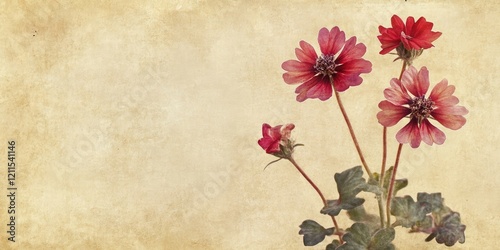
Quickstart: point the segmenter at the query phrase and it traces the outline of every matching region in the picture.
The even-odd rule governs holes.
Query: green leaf
[[[352,198],[347,200],[341,201],[340,199],[338,200],[327,200],[327,204],[321,211],[321,213],[326,214],[333,216],[335,216],[339,214],[342,209],[347,210],[353,209],[354,208],[363,204],[365,200],[361,198]]]
[[[347,229],[347,233],[342,237],[345,243],[337,248],[337,250],[390,250],[394,249],[394,245],[391,243],[395,237],[395,232],[393,228],[385,228],[377,230],[373,233],[369,226],[363,223],[354,223],[351,228]]]
[[[360,223],[354,223],[351,227],[347,229],[347,233],[342,238],[346,243],[339,247],[338,246],[337,250],[359,250],[366,249],[370,243],[371,234],[370,229],[366,224]]]
[[[323,241],[325,237],[325,236],[334,234],[334,228],[330,228],[326,229],[322,226],[316,222],[312,220],[305,220],[299,227],[301,228],[299,232],[299,235],[304,235],[303,238],[303,244],[306,246],[313,246]]]
[[[396,221],[392,226],[397,226],[399,225],[407,228],[411,228],[413,226],[418,222],[424,220],[427,214],[431,212],[431,205],[426,202],[415,202],[411,196],[406,196],[404,197],[395,197],[392,199],[391,210],[392,215],[396,216]]]
[[[432,212],[438,212],[443,209],[444,204],[443,203],[444,199],[441,197],[441,193],[434,193],[430,194],[426,193],[418,193],[417,196],[417,201],[420,202],[426,202],[430,204],[431,206]]]
[[[464,232],[467,227],[461,223],[460,214],[456,212],[452,212],[444,217],[433,233],[425,241],[430,241],[435,237],[437,243],[441,244],[445,244],[447,246],[453,246],[457,241],[462,244],[465,242],[465,236]]]
[[[391,176],[393,169],[392,165],[388,170],[385,171],[384,176],[383,187],[384,197],[387,197],[390,182]],[[394,183],[393,192],[393,197],[396,196],[397,192],[402,189],[408,185],[408,180],[406,179],[396,179]],[[380,174],[376,173],[373,174],[375,181],[371,180],[370,179],[369,184],[374,185],[379,183],[380,179]]]
[[[340,240],[332,240],[334,241],[326,246],[326,250],[335,250],[342,244],[338,241]]]
[[[375,232],[375,233],[372,237],[368,249],[373,250],[391,250],[395,249],[394,245],[391,243],[395,238],[395,230],[392,228],[382,228]]]
[[[380,225],[380,217],[377,215],[367,213],[363,204],[352,209],[347,211],[347,213],[349,217],[352,221],[365,223],[367,225],[373,230],[377,229]]]
[[[321,213],[330,215],[335,216],[339,214],[342,209],[347,210],[352,209],[364,203],[364,199],[360,198],[355,198],[358,193],[367,189],[367,185],[364,178],[362,177],[363,173],[361,166],[356,166],[356,167],[346,170],[341,173],[336,173],[334,177],[337,184],[337,189],[339,193],[339,199],[335,200],[328,200],[326,205],[321,211]]]

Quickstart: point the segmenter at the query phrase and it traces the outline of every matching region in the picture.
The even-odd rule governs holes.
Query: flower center
[[[434,102],[429,99],[426,99],[425,96],[421,96],[423,97],[417,97],[413,99],[409,106],[410,110],[411,110],[410,117],[411,118],[416,117],[418,120],[419,124],[423,121],[421,120],[427,119],[431,114],[434,108]]]
[[[321,56],[317,58],[314,68],[318,74],[319,73],[325,76],[332,76],[335,72],[336,65],[335,63],[335,59],[334,55],[321,55]]]

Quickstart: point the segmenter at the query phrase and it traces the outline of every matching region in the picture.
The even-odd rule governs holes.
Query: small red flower
[[[263,138],[258,140],[258,144],[269,154],[273,154],[280,153],[281,151],[280,145],[286,146],[290,143],[291,130],[293,130],[295,126],[294,124],[279,125],[272,128],[269,124],[263,124],[262,129]]]
[[[414,17],[410,16],[406,19],[406,25],[399,16],[393,15],[391,19],[392,28],[386,28],[382,26],[379,26],[379,31],[381,35],[377,37],[382,44],[380,54],[385,55],[402,44],[406,50],[414,50],[427,49],[433,47],[432,42],[441,36],[442,32],[435,32],[431,31],[433,24],[432,22],[427,22],[425,18],[421,16],[415,23]]]
[[[429,87],[429,73],[426,67],[422,67],[419,71],[411,65],[403,74],[401,81],[395,78],[390,81],[391,87],[384,90],[384,95],[387,100],[380,102],[378,107],[382,109],[377,115],[379,123],[387,127],[397,124],[406,115],[411,121],[397,133],[396,138],[400,143],[410,143],[411,147],[417,148],[422,140],[429,145],[435,143],[440,145],[444,142],[446,138],[444,133],[430,123],[429,119],[434,119],[449,129],[456,130],[460,128],[466,123],[466,119],[462,116],[469,112],[464,106],[456,106],[459,102],[458,98],[452,95],[455,90],[454,85],[449,85],[445,78],[435,86],[428,97],[425,96]]]
[[[282,68],[288,72],[283,74],[284,81],[288,84],[293,84],[302,83],[295,91],[298,95],[296,99],[301,102],[309,98],[318,98],[323,101],[329,99],[332,95],[332,80],[335,90],[341,92],[346,90],[351,86],[356,86],[361,84],[363,80],[359,75],[362,73],[367,73],[371,72],[372,64],[368,61],[361,58],[366,52],[366,46],[361,43],[356,44],[356,37],[351,37],[346,42],[344,32],[337,27],[333,27],[330,31],[326,28],[322,28],[319,32],[318,36],[318,40],[322,54],[318,56],[314,48],[308,43],[304,41],[299,41],[300,48],[294,49],[298,60],[290,60],[286,61],[282,64]]]

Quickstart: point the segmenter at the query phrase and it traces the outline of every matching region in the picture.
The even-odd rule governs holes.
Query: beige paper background
[[[341,94],[369,164],[376,172],[381,159],[381,127],[376,121],[377,105],[390,78],[398,76],[401,63],[391,63],[393,56],[379,56],[378,24],[389,26],[391,15],[427,17],[443,35],[414,65],[429,67],[432,86],[444,77],[457,87],[456,94],[470,112],[467,124],[459,131],[446,130],[447,140],[443,146],[422,146],[417,149],[403,148],[400,176],[410,178],[410,185],[401,193],[415,196],[418,191],[442,192],[448,205],[461,213],[463,223],[467,225],[465,245],[457,244],[453,249],[496,249],[499,223],[500,194],[498,181],[499,105],[498,71],[499,39],[498,26],[499,4],[495,1],[315,1],[178,1],[124,1],[109,3],[98,1],[74,1],[70,4],[56,1],[3,1],[0,5],[1,52],[0,83],[0,220],[0,249],[303,249],[297,226],[308,217],[329,226],[328,218],[318,213],[321,207],[320,199],[289,163],[283,161],[262,170],[272,158],[257,146],[262,123],[280,124],[290,122],[297,124],[292,136],[307,146],[297,150],[296,159],[331,199],[336,195],[332,174],[360,163],[333,98],[323,103],[313,99],[300,104],[295,101],[294,87],[282,82],[280,63],[294,57],[294,49],[303,38],[317,48],[316,38],[319,28],[338,25],[349,36],[355,36],[369,48],[365,57],[373,63],[373,73],[364,76],[364,84]],[[17,141],[17,243],[7,242],[6,168],[7,140]],[[425,243],[423,234],[409,234],[399,228],[396,243],[401,249],[448,249],[435,243]],[[390,132],[389,162],[394,162],[394,127]],[[368,207],[375,204],[373,196],[365,195]],[[348,220],[339,217],[341,227],[348,227]],[[324,243],[309,249],[325,249]]]

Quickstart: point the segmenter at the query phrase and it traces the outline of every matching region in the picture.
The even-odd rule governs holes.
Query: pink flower
[[[332,95],[332,80],[335,90],[341,92],[346,90],[351,86],[356,86],[361,84],[363,80],[359,75],[362,73],[370,73],[372,64],[368,61],[361,58],[366,53],[366,48],[364,44],[360,43],[356,44],[356,37],[351,37],[346,42],[344,32],[337,27],[333,27],[330,31],[326,28],[322,28],[319,32],[318,39],[322,55],[318,56],[314,48],[308,43],[304,41],[299,41],[300,48],[294,49],[298,60],[290,60],[286,61],[282,64],[282,68],[288,72],[283,74],[284,81],[288,84],[293,84],[302,83],[295,91],[298,95],[296,99],[301,102],[309,98],[318,98],[323,101],[329,99]]]
[[[290,143],[291,130],[293,130],[295,126],[294,124],[279,125],[272,128],[269,124],[263,124],[262,129],[263,138],[258,140],[258,144],[269,154],[273,154],[280,153],[281,151],[280,145],[286,146]]]
[[[393,15],[391,19],[392,28],[386,28],[382,26],[379,26],[379,31],[381,35],[377,37],[382,44],[380,54],[385,55],[402,44],[406,50],[414,50],[427,49],[433,47],[432,42],[441,36],[442,32],[435,32],[431,31],[433,24],[432,22],[427,22],[425,18],[421,16],[415,23],[414,17],[410,16],[406,19],[406,25],[399,16]]]
[[[429,87],[429,73],[426,67],[422,67],[420,71],[411,65],[403,74],[401,81],[395,78],[390,81],[391,87],[384,90],[384,95],[387,100],[380,102],[378,107],[382,109],[377,115],[379,123],[387,127],[395,125],[404,117],[410,118],[410,122],[397,133],[396,138],[400,143],[410,143],[411,147],[417,148],[422,140],[429,145],[435,143],[440,145],[444,142],[446,138],[444,133],[430,123],[430,119],[436,120],[444,126],[450,129],[455,130],[459,129],[466,123],[466,119],[462,116],[469,112],[464,106],[456,106],[459,102],[458,98],[452,95],[455,90],[454,85],[449,85],[445,78],[435,86],[428,97],[425,96]]]

